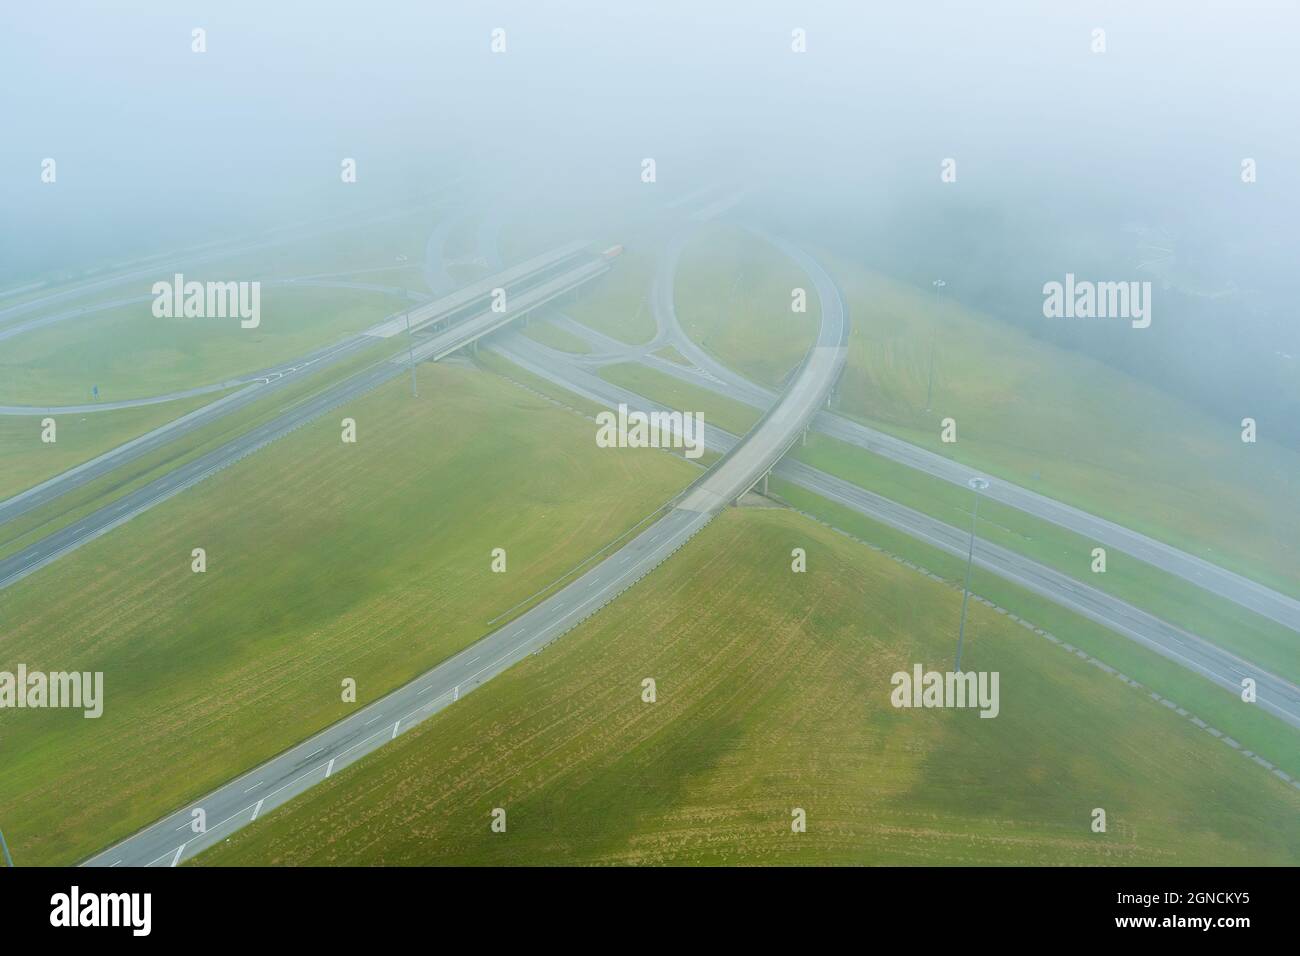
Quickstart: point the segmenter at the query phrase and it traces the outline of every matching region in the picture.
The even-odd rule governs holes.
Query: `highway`
[[[330,276],[305,276],[290,278],[258,280],[263,288],[287,287],[341,289],[370,292],[423,301],[429,297],[397,287]],[[56,323],[136,304],[152,303],[154,296],[150,294],[137,294],[126,297],[99,301],[62,312],[51,314],[0,330],[1,341]],[[86,411],[97,411],[115,407],[130,407],[134,405],[164,400],[168,397],[114,403],[102,403],[85,406]],[[30,407],[18,406],[0,406],[0,414],[31,414]],[[196,394],[222,387],[218,384],[198,387],[172,396],[179,397],[189,394]]]
[[[0,562],[0,590],[25,577],[326,412],[365,393],[407,370],[409,358],[404,354],[370,366],[300,402],[275,417],[87,515],[76,522],[51,533]],[[269,381],[261,392],[240,392],[161,428],[0,504],[0,521],[9,520],[148,451],[266,394],[265,388],[275,388],[286,379],[282,377]],[[608,268],[606,260],[578,261],[565,271],[512,298],[506,313],[487,311],[469,317],[416,347],[416,360],[435,360],[450,354],[546,302],[585,283]],[[364,334],[342,344],[335,360],[377,339]]]
[[[385,697],[211,793],[165,817],[121,843],[90,858],[85,865],[102,866],[174,865],[320,782],[404,732],[576,626],[652,570],[707,524],[712,515],[675,508],[619,551],[543,603]],[[191,811],[199,806],[205,811],[210,826],[204,835],[190,832]]]
[[[52,532],[31,545],[0,561],[0,589],[6,588],[58,559],[221,470],[333,408],[370,390],[401,373],[402,367],[384,362],[354,375],[211,451],[173,469],[160,477],[100,508],[74,523]]]
[[[433,335],[419,345],[414,346],[413,355],[415,361],[435,361],[496,331],[517,318],[547,304],[562,295],[608,271],[610,267],[608,260],[600,258],[593,261],[578,262],[559,275],[507,298],[506,308],[500,312],[487,310],[438,334]],[[393,358],[395,362],[406,362],[407,356]]]
[[[676,329],[662,326],[653,346],[670,342],[694,361],[696,352],[713,367],[691,369],[647,355],[648,345],[637,349],[642,360],[768,411],[743,442],[708,425],[708,446],[724,453],[724,458],[666,508],[660,519],[592,569],[509,624],[376,703],[87,862],[99,865],[169,865],[185,858],[351,763],[575,626],[668,557],[723,508],[770,472],[954,554],[964,555],[966,533],[797,462],[779,460],[806,427],[863,427],[821,411],[845,360],[846,327],[839,292],[821,269],[809,268],[823,305],[822,330],[781,400],[717,364]],[[1235,691],[1242,675],[1257,677],[1261,706],[1300,727],[1300,698],[1291,684],[1116,599],[1004,549],[981,544],[974,557],[978,564],[1127,636]],[[47,540],[46,554],[34,556],[39,567],[335,406],[405,371],[407,358],[399,355],[335,386],[313,400],[144,489],[139,500],[119,503],[68,530],[72,541]],[[655,405],[576,367],[592,357],[564,356],[571,364],[557,370],[554,351],[512,332],[494,339],[490,347],[534,372],[603,404],[649,409]],[[436,330],[421,334],[418,359],[437,359],[562,294],[549,279],[514,297],[506,314],[484,312],[441,332],[435,315],[422,316],[419,324]],[[189,833],[190,808],[202,805],[212,823],[207,834]],[[606,338],[605,361],[627,361],[627,347]],[[583,280],[609,268],[606,262],[587,263]],[[0,588],[18,579],[0,562]],[[405,330],[404,319],[400,330],[390,324],[382,338]],[[565,264],[565,253],[558,251],[553,263]],[[496,287],[498,276],[477,284]],[[579,326],[594,342],[598,334]],[[962,482],[973,473],[962,469]]]
[[[1011,582],[1098,623],[1191,670],[1238,696],[1243,676],[1256,680],[1258,705],[1293,726],[1300,727],[1300,689],[1284,679],[1189,632],[1168,623],[1120,599],[1018,553],[984,541],[977,541],[973,560],[979,566]],[[969,529],[958,528],[904,506],[794,459],[783,459],[771,474],[958,557],[965,558],[969,544]],[[644,411],[667,411],[663,406],[556,358],[556,353],[516,332],[494,341],[491,349],[525,370],[598,404],[615,409],[620,403]],[[705,444],[710,450],[728,453],[737,439],[705,421]]]
[[[939,479],[965,487],[970,478],[978,476],[990,482],[984,496],[1130,555],[1300,633],[1300,600],[1133,530],[937,454],[824,409],[814,420],[812,429]],[[565,330],[588,339],[597,353],[583,356],[564,356],[574,364],[597,365],[633,361],[759,409],[769,408],[776,399],[775,393],[746,379],[711,356],[685,335],[677,319],[674,301],[674,282],[678,259],[689,233],[670,241],[657,266],[649,299],[659,330],[653,341],[645,346],[628,346],[571,320],[561,322]],[[788,255],[816,282],[824,272],[813,258],[793,244],[754,229]],[[696,366],[691,368],[650,353],[669,344]]]
[[[154,281],[175,271],[254,252],[271,249],[296,241],[356,227],[405,218],[416,212],[439,205],[440,201],[428,200],[414,205],[404,204],[397,210],[359,219],[350,214],[272,230],[263,237],[215,243],[170,255],[162,254],[136,262],[123,271],[99,278],[93,278],[0,308],[0,338],[6,338],[99,309],[96,304],[10,325],[8,320],[63,302],[74,301],[95,293],[136,281]]]
[[[437,323],[462,309],[476,307],[480,300],[490,296],[495,288],[505,288],[539,273],[555,269],[584,256],[590,244],[583,240],[576,240],[508,268],[503,269],[425,304],[410,310],[409,314],[395,317],[368,330],[367,334],[378,337],[389,337],[404,333],[409,319],[410,328],[417,331],[427,325]]]
[[[406,328],[404,311],[364,331],[302,357],[220,383],[156,398],[114,404],[120,406],[145,404],[219,390],[240,389],[225,396],[0,502],[0,524],[18,517],[214,421],[267,396],[307,374],[323,371]],[[502,271],[460,291],[430,300],[419,307],[421,327],[435,324],[485,305],[492,288],[511,290],[542,272],[553,271],[564,262],[575,262],[584,247],[582,243],[575,243]],[[473,318],[481,332],[461,342],[463,323],[443,335],[436,356],[423,351],[416,358],[441,358],[609,268],[605,260],[596,260],[581,275],[570,269],[547,282],[544,295],[528,285],[522,294],[509,297],[510,308],[504,313],[487,313]],[[67,414],[101,410],[107,406],[24,407],[0,407],[0,413],[26,414],[59,413]],[[315,276],[275,281],[281,285],[339,285],[339,279]],[[403,352],[400,361],[406,361],[409,353]]]
[[[181,437],[268,396],[301,379],[303,375],[322,371],[374,344],[375,340],[355,335],[343,342],[317,351],[292,363],[261,371],[256,376],[230,385],[239,389],[104,453],[0,502],[0,524],[12,520],[45,504]]]
[[[759,481],[799,435],[828,395],[845,359],[846,320],[833,289],[830,306],[823,309],[822,332],[782,398],[749,434],[662,510],[661,517],[589,570],[509,623],[384,698],[87,861],[87,865],[174,865],[298,794],[399,735],[578,625],[666,560],[726,506]],[[191,810],[201,806],[212,825],[202,835],[190,831]]]
[[[656,268],[650,299],[659,329],[652,343],[630,347],[561,316],[561,326],[591,343],[598,356],[562,353],[513,332],[494,341],[493,350],[530,372],[597,403],[614,408],[620,403],[643,409],[655,404],[582,369],[614,362],[635,361],[755,407],[770,408],[775,395],[721,364],[687,337],[676,319],[673,282],[685,236],[670,241]],[[1061,572],[989,543],[979,541],[974,559],[981,567],[1127,637],[1239,696],[1243,677],[1255,679],[1259,706],[1293,726],[1300,726],[1300,690],[1294,684],[1205,640]],[[1291,599],[1143,535],[985,474],[990,486],[983,494],[1112,546],[1186,578],[1196,584],[1300,630],[1300,619],[1289,614]],[[968,533],[796,461],[785,460],[774,474],[957,556],[966,556]],[[813,419],[813,427],[829,435],[961,486],[980,472],[821,409]],[[840,300],[833,283],[817,261],[797,246],[759,232],[798,264],[814,282],[820,301]],[[668,343],[697,366],[693,369],[650,353]],[[706,427],[706,443],[714,450],[726,450],[715,443],[722,436],[717,428]]]
[[[307,355],[221,381],[166,393],[135,398],[66,405],[0,405],[0,415],[23,416],[68,414],[85,414],[152,405],[258,384],[308,367],[333,351],[369,334],[368,330],[339,342],[317,349]],[[306,276],[266,281],[263,285],[271,287],[346,289],[373,292],[422,303],[432,297],[401,288],[347,280],[334,276]],[[152,297],[145,295],[103,303],[81,309],[79,313],[90,314],[115,308],[121,305],[149,301]],[[405,316],[406,308],[383,321]]]
[[[1244,659],[1113,596],[1011,550],[977,539],[974,554],[975,564],[1134,641],[1239,696],[1243,677],[1252,677],[1257,683],[1257,705],[1295,727],[1300,727],[1300,688]],[[799,462],[785,460],[774,474],[953,555],[964,558],[969,548],[969,530],[956,528]]]

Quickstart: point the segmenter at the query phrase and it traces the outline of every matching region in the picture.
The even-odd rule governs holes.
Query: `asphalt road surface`
[[[525,369],[600,404],[614,407],[621,402],[642,409],[655,404],[583,370],[579,366],[634,360],[688,382],[757,407],[769,408],[776,395],[723,366],[686,336],[676,319],[673,282],[684,236],[669,244],[655,272],[650,301],[660,330],[651,345],[633,348],[561,316],[563,327],[587,339],[604,357],[568,355],[513,333],[498,340],[493,349]],[[1300,602],[1132,531],[822,410],[813,419],[814,429],[963,487],[976,474],[991,482],[982,494],[1121,550],[1300,631],[1300,616],[1291,612]],[[1058,571],[995,545],[979,541],[974,558],[982,567],[1107,627],[1239,695],[1243,676],[1256,680],[1259,706],[1295,727],[1300,725],[1300,690],[1294,684],[1199,637]],[[785,460],[774,474],[953,554],[965,556],[969,542],[968,533],[796,461]],[[798,264],[815,283],[820,302],[833,301],[837,312],[844,308],[833,282],[818,262],[795,244],[759,232]],[[649,353],[662,344],[670,344],[696,365],[694,369]],[[706,441],[715,450],[726,450],[714,443],[720,430],[706,426]]]
[[[391,335],[394,322],[405,330],[405,312],[371,328],[302,357],[224,382],[157,399],[162,400],[219,390],[240,389],[205,406],[127,442],[0,502],[0,524],[18,517],[222,417],[263,398],[288,384],[288,379],[319,372]],[[487,296],[494,287],[506,288],[566,259],[573,259],[579,244],[572,244],[489,277],[472,287],[477,292],[471,297],[461,293],[443,297],[420,307],[425,323],[438,320]],[[492,314],[475,318],[488,327],[473,339],[520,316],[538,304],[521,294],[506,315]],[[17,414],[74,413],[111,407],[107,406],[74,406],[55,409],[31,407],[0,409]],[[458,325],[441,336],[442,350],[432,358],[439,358],[465,345]],[[323,281],[340,284],[330,277],[306,277],[299,279],[277,280],[279,284],[317,285]],[[565,274],[547,284],[555,296],[574,287],[565,285]]]
[[[1239,695],[1242,677],[1252,677],[1257,683],[1257,705],[1291,725],[1300,727],[1300,690],[1295,685],[1187,631],[1170,624],[1107,593],[1010,550],[977,539],[974,561],[981,567],[1100,624]],[[772,474],[963,559],[969,546],[969,529],[957,528],[793,459],[786,459],[777,464]],[[514,332],[494,342],[492,349],[527,371],[598,404],[613,408],[622,403],[642,411],[670,411],[665,407],[556,358],[555,352]],[[705,445],[712,451],[730,452],[737,439],[705,421]]]
[[[129,399],[98,401],[87,403],[64,405],[0,405],[0,415],[17,416],[72,414],[88,414],[160,404],[259,383],[297,371],[317,361],[320,356],[345,345],[351,338],[313,351],[305,356],[282,362],[265,369],[239,375],[231,379],[160,394]],[[329,277],[302,277],[267,282],[267,286],[290,286],[320,288],[350,289],[380,293],[417,302],[427,301],[429,296],[402,288],[350,281]],[[146,297],[138,297],[130,301],[143,301]],[[402,310],[397,316],[404,315],[406,310]]]
[[[980,476],[990,483],[985,496],[1132,556],[1300,633],[1300,601],[1163,542],[991,475],[979,471],[823,409],[812,422],[815,430],[948,482],[965,486],[972,477]],[[668,244],[656,270],[649,301],[660,330],[650,346],[630,347],[574,323],[565,323],[565,329],[583,336],[598,350],[598,355],[576,357],[575,364],[605,364],[631,360],[757,408],[769,408],[777,396],[720,363],[686,336],[677,320],[673,298],[676,267],[686,235]],[[793,244],[754,229],[793,259],[814,281],[820,291],[826,279],[824,271],[813,258]],[[691,368],[648,353],[669,344],[696,366]]]
[[[173,441],[280,390],[304,375],[321,371],[374,344],[376,340],[358,335],[287,364],[263,371],[246,381],[232,383],[238,390],[61,473],[27,490],[0,502],[0,524],[12,520]]]
[[[798,436],[825,399],[844,361],[844,315],[833,308],[823,308],[823,332],[782,399],[746,439],[667,506],[662,517],[589,570],[511,622],[377,702],[87,861],[88,865],[174,865],[367,754],[568,631],[622,593],[680,548],[727,504],[753,486]],[[202,807],[210,824],[204,833],[192,832],[193,809]]]
[[[444,331],[428,337],[413,349],[414,361],[435,361],[495,331],[609,270],[609,263],[604,258],[576,263],[559,275],[525,291],[507,297],[505,309],[501,312],[485,311]],[[392,360],[400,363],[410,361],[410,356],[398,356]]]
[[[85,281],[7,306],[0,306],[0,339],[80,315],[97,307],[78,308],[11,325],[8,320],[64,302],[80,299],[90,294],[134,282],[150,282],[168,278],[176,271],[280,246],[292,242],[366,225],[405,218],[422,209],[431,208],[437,204],[431,201],[411,206],[407,204],[395,212],[387,212],[360,219],[351,214],[275,230],[260,238],[217,243],[168,255],[155,256],[138,262],[123,271]]]
[[[372,389],[403,372],[403,367],[384,362],[348,378],[275,418],[252,429],[212,451],[181,465],[162,476],[100,508],[76,522],[52,532],[28,547],[0,561],[0,589],[5,588],[199,482],[335,407]]]
[[[408,356],[399,356],[363,370],[288,409],[284,413],[106,505],[70,525],[52,532],[19,552],[0,560],[0,590],[9,586],[72,551],[324,413],[379,386],[407,369]],[[415,349],[416,360],[441,358],[473,342],[486,333],[526,314],[530,309],[593,278],[609,267],[604,261],[577,263],[572,269],[517,297],[505,314],[488,311],[451,327]],[[243,391],[205,418],[197,412],[118,449],[0,505],[0,520],[8,520],[157,446],[232,410]],[[261,391],[243,400],[243,404],[265,394]],[[361,336],[349,348],[355,348],[367,337]]]

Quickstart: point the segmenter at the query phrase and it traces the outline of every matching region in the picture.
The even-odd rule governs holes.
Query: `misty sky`
[[[911,281],[952,274],[952,293],[996,314],[1016,312],[1067,269],[1123,279],[1140,259],[1123,227],[1136,226],[1173,243],[1178,253],[1172,279],[1205,332],[1189,338],[1210,357],[1222,343],[1255,339],[1262,353],[1300,354],[1291,278],[1300,248],[1294,233],[1300,206],[1300,85],[1297,81],[1297,4],[1287,2],[723,3],[477,2],[125,2],[114,5],[49,0],[0,6],[0,76],[5,94],[0,156],[0,286],[49,272],[157,251],[432,191],[456,173],[472,194],[526,202],[530,193],[620,194],[637,190],[640,158],[655,156],[666,197],[715,181],[750,185],[749,210]],[[344,189],[337,176],[341,157],[357,158],[360,182]],[[1258,161],[1259,182],[1245,187],[1238,178],[1243,157]],[[938,183],[939,160],[957,158],[958,183]],[[493,27],[506,29],[508,53],[493,56],[488,43]],[[44,157],[58,160],[58,184],[38,180]],[[190,30],[206,28],[208,52],[192,54]],[[789,51],[794,27],[807,29],[807,54]],[[1106,29],[1107,53],[1089,50],[1094,27]],[[1201,300],[1202,292],[1245,290],[1231,301]],[[1299,366],[1280,364],[1267,373],[1283,382]]]

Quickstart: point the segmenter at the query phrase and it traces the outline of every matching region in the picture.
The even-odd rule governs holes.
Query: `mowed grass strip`
[[[760,237],[733,226],[709,226],[682,251],[673,287],[678,319],[687,336],[723,363],[751,380],[778,390],[814,341],[820,324],[820,304],[810,278],[785,254]],[[794,289],[803,289],[806,295],[806,312],[794,312],[792,294]]]
[[[5,463],[0,475],[0,501],[29,488],[222,397],[226,392],[217,392],[186,399],[140,407],[81,413],[62,413],[14,416],[0,415],[0,459]],[[42,440],[43,422],[47,417],[55,420],[55,442],[46,443]]]
[[[1082,354],[1036,340],[1021,331],[944,297],[937,306],[933,290],[911,287],[865,270],[860,264],[838,255],[822,257],[840,285],[852,315],[848,362],[839,389],[837,410],[916,444],[1139,531],[1290,594],[1300,596],[1300,509],[1295,506],[1295,476],[1300,473],[1300,452],[1273,443],[1262,430],[1257,445],[1241,442],[1240,420],[1250,411],[1215,416]],[[941,442],[941,420],[948,416],[957,422],[957,442]],[[932,410],[925,411],[931,342],[935,348]]]
[[[960,594],[793,512],[733,508],[647,579],[568,636],[393,742],[199,857],[206,865],[461,864],[1294,864],[1300,856],[1296,792],[1147,698],[981,605],[971,608],[965,666],[1000,672],[1000,715],[982,720],[974,710],[903,710],[890,706],[891,674],[918,663],[944,671],[951,663]],[[808,572],[791,573],[793,547],[807,549]],[[1107,810],[1107,833],[1089,829],[1094,807]],[[490,831],[491,812],[506,810],[506,833]],[[642,702],[643,679],[656,680],[657,703]],[[807,813],[807,833],[791,832],[795,807]]]
[[[1095,541],[986,498],[979,504],[979,538],[1011,549],[1147,611],[1293,681],[1300,681],[1300,655],[1296,652],[1297,635],[1288,628],[1114,548],[1106,548],[1106,571],[1092,572]],[[886,458],[820,434],[813,434],[805,447],[794,450],[799,460],[963,530],[970,527],[973,498],[970,490],[924,474]]]
[[[662,210],[648,209],[638,203],[630,204],[595,201],[578,196],[566,196],[561,204],[553,204],[544,212],[536,206],[501,226],[499,252],[505,264],[517,263],[581,236],[590,237],[593,252],[619,245],[623,246],[623,252],[612,260],[612,269],[583,286],[580,294],[560,307],[565,314],[599,332],[631,345],[647,344],[656,334],[656,324],[647,299],[659,251],[668,233],[660,218]]]
[[[620,363],[599,368],[598,374],[606,380],[675,410],[687,412],[701,412],[704,416],[705,426],[714,425],[737,436],[745,435],[761,416],[762,412],[742,403],[704,388],[685,382],[658,370],[634,363]]]
[[[1106,574],[1091,573],[1093,542],[1013,509],[985,500],[981,506],[980,536],[1027,555],[1289,677],[1297,672],[1291,631],[1114,549],[1109,549]],[[1300,742],[1285,725],[1258,708],[1237,706],[1238,698],[1137,646],[1134,642],[988,572],[976,571],[982,593],[1011,609],[1025,614],[1188,707],[1300,777]],[[792,452],[803,461],[885,497],[963,528],[969,525],[971,498],[969,491],[822,435],[812,434],[808,446]],[[805,511],[960,583],[964,562],[786,481],[772,485],[785,499]],[[607,366],[619,384],[670,405],[682,397],[672,392],[677,380],[639,366]],[[737,406],[732,427],[742,427],[751,409],[706,391],[686,386],[705,412],[706,423],[728,418],[727,405]]]
[[[1159,693],[1242,745],[1243,751],[1255,751],[1293,776],[1300,779],[1300,736],[1287,724],[1258,706],[1241,701],[1240,696],[1108,629],[979,567],[973,568],[971,592],[1033,622],[1066,643],[1093,656],[1145,685],[1144,693]],[[772,483],[772,491],[804,513],[942,577],[953,588],[962,587],[966,566],[965,558],[944,552],[788,482],[779,480]],[[1061,645],[1055,648],[1061,654],[1072,653]]]
[[[590,344],[584,339],[546,319],[532,321],[521,329],[523,334],[541,343],[559,351],[580,354],[589,354],[592,350]]]
[[[188,434],[171,439],[158,448],[136,459],[116,467],[107,474],[63,494],[47,504],[0,525],[0,557],[8,556],[194,458],[273,418],[392,354],[397,346],[390,340],[379,340],[348,358],[289,381],[282,387],[235,411],[222,415]]]
[[[549,583],[669,499],[698,473],[680,459],[654,450],[598,449],[591,424],[486,372],[443,365],[420,367],[420,399],[412,399],[405,376],[294,433],[0,593],[0,669],[104,671],[105,713],[96,721],[70,711],[12,710],[0,715],[0,817],[15,858],[25,864],[68,864],[116,840],[363,706],[489,632],[488,622]],[[357,422],[357,444],[341,443],[339,422],[346,415]],[[491,550],[507,549],[507,573],[490,572]],[[206,548],[207,572],[191,572],[191,549]],[[357,681],[357,703],[340,701],[345,676]]]
[[[238,247],[262,243],[271,237],[249,235],[221,241],[227,250],[219,254],[201,246],[184,250],[172,250],[162,255],[102,262],[89,269],[62,270],[31,278],[31,283],[44,281],[39,287],[8,295],[0,291],[0,311],[30,300],[67,293],[68,297],[43,309],[46,314],[118,299],[148,290],[154,281],[169,281],[178,269],[190,280],[228,281],[242,279],[292,278],[307,275],[349,274],[359,281],[373,281],[428,292],[420,268],[400,270],[393,267],[423,261],[426,240],[439,219],[435,210],[420,210],[411,215],[371,222],[318,223],[305,235],[250,252]],[[155,269],[156,275],[78,293],[76,286],[147,268]],[[0,319],[0,329],[26,321],[40,313],[32,312]],[[285,209],[283,217],[271,216],[271,220],[301,222],[302,210]],[[217,255],[213,260],[187,265],[185,259]],[[14,287],[28,286],[28,280],[13,283]],[[375,278],[383,270],[388,279]]]
[[[1293,680],[1298,673],[1292,633],[1286,628],[1116,550],[1108,549],[1108,572],[1091,573],[1093,542],[988,499],[980,508],[980,536],[1064,572]],[[1065,630],[1065,638],[1116,664],[1216,723],[1226,732],[1263,752],[1300,775],[1300,744],[1277,719],[1254,708],[1234,707],[1235,697],[1117,635],[991,573],[978,572],[983,592],[1009,608]],[[958,527],[969,527],[972,498],[969,491],[855,447],[814,433],[806,448],[793,449],[794,456],[829,473]],[[804,510],[960,582],[965,563],[790,483],[778,481],[781,495]],[[605,369],[618,384],[665,403],[698,401],[707,423],[728,422],[731,430],[747,428],[747,415],[758,413],[713,393],[687,386],[690,398],[675,393],[676,380],[640,366],[622,365]]]
[[[301,356],[360,331],[403,308],[405,300],[381,293],[351,289],[265,286],[261,290],[259,326],[242,329],[239,317],[159,318],[152,314],[152,301],[143,301],[40,328],[6,341],[0,363],[0,402],[19,404],[67,404],[84,402],[92,385],[99,385],[101,401],[137,399],[217,383]]]
[[[613,260],[611,269],[584,287],[582,294],[563,307],[566,315],[603,334],[632,345],[643,345],[652,340],[656,333],[656,324],[648,299],[649,292],[656,264],[655,247],[651,242],[641,240],[625,247],[624,252]]]

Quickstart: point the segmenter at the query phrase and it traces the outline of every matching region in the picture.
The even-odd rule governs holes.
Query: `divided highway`
[[[1300,727],[1300,690],[1286,680],[1122,600],[1013,551],[978,539],[973,559],[978,566],[1104,626],[1189,669],[1233,693],[1239,693],[1243,676],[1255,679],[1258,705],[1293,726]],[[969,529],[957,528],[794,459],[781,460],[771,474],[963,559],[969,546]],[[640,411],[667,411],[663,406],[556,358],[554,352],[517,333],[493,343],[493,350],[520,368],[598,404],[615,408],[621,403]],[[735,437],[705,422],[705,445],[711,450],[727,453],[736,445]]]
[[[102,278],[91,279],[7,306],[0,306],[0,340],[97,310],[97,305],[73,308],[61,313],[49,314],[17,324],[8,324],[8,320],[63,302],[80,300],[91,294],[136,281],[153,281],[170,272],[282,246],[288,243],[352,228],[405,218],[416,212],[440,204],[430,200],[414,204],[404,203],[397,210],[359,219],[351,214],[273,230],[263,238],[215,243],[169,255],[164,254],[137,261],[129,266],[130,271],[118,272]]]
[[[375,340],[355,335],[344,342],[319,350],[292,363],[263,371],[241,383],[230,383],[231,387],[243,384],[238,390],[112,449],[90,460],[58,474],[31,488],[0,502],[0,524],[12,520],[159,448],[181,437],[268,396],[301,379],[303,375],[322,371],[374,344]]]
[[[376,363],[286,410],[282,414],[104,506],[71,525],[57,530],[0,562],[0,590],[8,586],[326,412],[379,386],[407,369],[408,355]],[[0,521],[9,520],[177,437],[264,395],[266,391],[237,393],[67,472],[0,504]],[[506,312],[484,311],[471,315],[415,349],[417,360],[442,358],[558,296],[585,283],[608,268],[608,261],[580,256],[565,269],[513,297]],[[453,312],[470,312],[487,304],[450,297],[455,303],[441,310],[428,308],[423,323],[429,324]],[[367,333],[342,343],[331,361],[352,353],[385,336]],[[492,277],[498,284],[529,277],[514,270],[510,278]],[[277,388],[283,377],[269,381],[264,388]],[[550,259],[543,266],[555,266]]]
[[[1125,553],[1300,633],[1300,601],[1161,541],[942,456],[824,409],[813,420],[812,429],[942,480],[965,487],[971,477],[982,477],[990,483],[982,495]],[[565,329],[590,341],[598,354],[585,356],[567,356],[574,364],[595,365],[632,361],[757,408],[769,408],[777,398],[774,392],[754,383],[717,361],[684,333],[677,320],[674,301],[676,267],[686,236],[671,241],[662,256],[653,280],[649,301],[660,330],[649,346],[628,346],[574,322],[563,322]],[[815,260],[793,243],[754,230],[789,256],[820,286],[826,273]],[[650,353],[669,344],[695,365],[694,369]]]
[[[822,332],[782,399],[728,454],[663,509],[659,519],[591,569],[508,624],[375,703],[87,861],[87,865],[174,865],[302,792],[380,746],[567,632],[649,573],[710,522],[721,509],[748,490],[769,471],[825,401],[845,359],[846,321],[836,293],[823,305]],[[192,810],[202,808],[211,824],[203,834],[191,831]]]
[[[612,362],[635,361],[755,407],[770,408],[775,395],[722,365],[687,337],[676,320],[673,282],[684,238],[668,245],[656,271],[650,301],[660,330],[651,344],[631,347],[560,316],[563,327],[591,342],[601,356],[564,354],[513,332],[494,341],[493,350],[527,371],[597,403],[613,408],[620,403],[644,410],[664,410],[651,401],[583,370]],[[981,567],[1123,635],[1238,695],[1243,677],[1255,679],[1259,706],[1293,726],[1300,726],[1300,688],[1285,679],[1130,604],[1017,553],[986,542],[978,542],[974,559]],[[1112,545],[1169,571],[1180,566],[1186,579],[1259,612],[1299,629],[1288,612],[1292,599],[1125,528],[986,475],[991,484],[985,495]],[[952,554],[965,557],[969,541],[968,533],[797,461],[785,460],[775,469],[775,475]],[[962,486],[979,472],[821,409],[812,420],[812,428]],[[760,233],[797,263],[813,281],[821,301],[834,301],[836,310],[843,309],[833,281],[816,260],[794,244]],[[650,351],[668,343],[697,365],[693,368],[660,358]],[[714,427],[705,427],[706,443],[713,450],[728,451],[732,438]]]
[[[652,302],[661,328],[653,343],[634,350],[572,322],[565,323],[606,349],[598,356],[565,356],[515,333],[495,339],[491,347],[523,367],[602,404],[653,410],[658,406],[582,370],[579,365],[634,359],[768,411],[743,440],[706,426],[707,445],[725,454],[703,477],[666,506],[658,520],[596,566],[513,621],[379,701],[88,861],[92,865],[174,865],[357,760],[579,624],[669,557],[726,506],[771,473],[954,554],[965,555],[966,533],[798,462],[780,460],[808,426],[948,480],[965,482],[974,472],[955,463],[822,410],[845,362],[847,333],[839,290],[815,261],[787,243],[773,240],[808,271],[823,302],[820,335],[780,399],[719,364],[691,342],[677,326],[672,301],[675,256],[658,272]],[[1257,678],[1261,706],[1295,726],[1300,726],[1300,694],[1295,686],[1145,612],[1008,550],[980,543],[975,563],[1127,636],[1233,691],[1243,675]],[[416,361],[436,360],[496,330],[610,268],[608,261],[581,256],[582,244],[574,242],[410,311]],[[0,589],[315,417],[407,370],[408,354],[377,363],[293,409],[1,563]],[[1095,539],[1108,532],[1131,542],[1122,549],[1141,558],[1145,541],[1156,547],[1151,554],[1173,553],[1173,562],[1201,560],[1011,484],[990,479],[1016,508],[1039,513],[1015,501],[1041,499],[1041,516],[1067,527],[1097,521]],[[1252,592],[1261,605],[1289,617],[1288,599],[1243,578],[1234,601]],[[522,291],[513,291],[505,314],[480,309],[480,300],[493,289],[531,278]],[[390,338],[407,330],[405,313],[372,328],[357,340]],[[648,354],[661,344],[672,344],[698,366],[692,369]],[[190,810],[202,806],[211,824],[205,834],[192,833]],[[1189,564],[1190,581],[1216,592],[1201,569]],[[1235,576],[1203,561],[1219,585]]]

